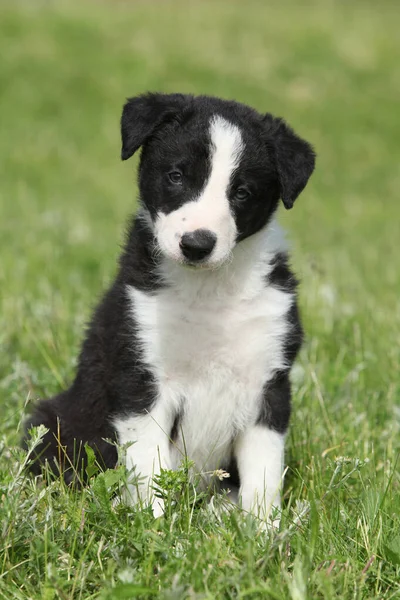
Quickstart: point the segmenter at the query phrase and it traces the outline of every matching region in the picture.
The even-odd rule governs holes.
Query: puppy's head
[[[128,159],[142,146],[139,179],[141,203],[147,211],[159,250],[165,255],[180,263],[194,266],[215,268],[227,260],[236,244],[264,227],[276,209],[280,197],[286,208],[291,208],[295,200],[305,186],[314,168],[315,157],[311,146],[299,137],[281,120],[269,114],[263,115],[242,104],[203,96],[148,94],[128,100],[124,107],[121,121],[122,139],[122,160]]]

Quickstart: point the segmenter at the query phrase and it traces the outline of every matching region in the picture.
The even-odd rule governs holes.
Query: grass
[[[400,155],[398,7],[396,1],[339,3],[324,1],[266,3],[257,0],[200,2],[45,1],[0,3],[0,345],[0,525],[0,598],[45,600],[142,598],[183,599],[400,599],[400,479],[399,475],[400,393],[400,268],[398,255]],[[86,491],[75,492],[54,481],[48,488],[23,476],[24,453],[18,449],[19,424],[33,399],[56,393],[72,378],[84,325],[98,296],[112,278],[126,217],[135,209],[134,162],[119,163],[119,115],[124,97],[150,89],[207,93],[235,98],[287,118],[300,134],[314,143],[319,154],[316,174],[292,212],[280,214],[293,242],[295,267],[302,280],[301,303],[307,339],[294,373],[294,416],[288,440],[288,463],[281,531],[270,537],[237,510],[228,515],[213,513],[188,484],[184,468],[163,484],[183,497],[177,506],[170,500],[167,518],[154,521],[149,513],[110,504],[124,477],[123,469],[100,475]]]

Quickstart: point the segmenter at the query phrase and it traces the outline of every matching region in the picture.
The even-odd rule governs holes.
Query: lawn
[[[400,93],[398,9],[397,2],[334,2],[329,0],[266,2],[254,0],[152,1],[23,1],[0,3],[0,408],[0,598],[45,600],[142,598],[181,599],[400,599],[400,301],[399,223],[400,219]],[[225,514],[211,510],[189,485],[184,469],[167,483],[183,495],[178,506],[171,502],[166,518],[155,521],[148,511],[136,511],[110,502],[125,475],[122,468],[99,476],[83,493],[69,490],[57,480],[48,487],[23,476],[25,454],[18,449],[21,421],[35,399],[59,392],[72,378],[84,326],[99,295],[113,277],[126,220],[136,206],[135,161],[120,163],[119,118],[124,97],[147,90],[209,93],[242,101],[286,118],[301,135],[314,143],[318,154],[316,174],[292,211],[279,213],[293,245],[293,263],[301,281],[301,305],[307,340],[293,373],[294,411],[288,444],[284,505],[280,532],[269,535],[238,510]]]

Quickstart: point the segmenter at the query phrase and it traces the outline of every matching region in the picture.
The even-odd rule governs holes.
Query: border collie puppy
[[[142,148],[139,172],[140,208],[131,225],[116,279],[96,309],[82,347],[76,377],[70,388],[48,401],[40,401],[26,427],[44,424],[49,430],[30,467],[37,474],[45,461],[70,482],[82,465],[82,444],[90,444],[104,467],[115,467],[118,451],[106,438],[127,446],[126,467],[137,476],[128,491],[132,502],[140,501],[152,505],[155,516],[163,513],[162,501],[154,496],[152,478],[163,468],[177,468],[185,454],[205,477],[220,467],[237,474],[241,506],[266,520],[272,507],[279,507],[283,468],[285,434],[289,424],[291,394],[289,372],[301,344],[302,334],[296,299],[296,280],[289,269],[286,245],[274,217],[280,198],[289,210],[314,170],[315,155],[310,145],[295,134],[283,121],[240,104],[211,97],[151,93],[127,100],[121,119],[123,161]]]

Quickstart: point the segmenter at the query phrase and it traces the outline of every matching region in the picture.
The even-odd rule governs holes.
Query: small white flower
[[[214,476],[212,477],[217,477],[220,481],[224,481],[222,480],[230,477],[230,473],[229,473],[222,469],[218,469],[214,471],[213,471],[212,475]]]

